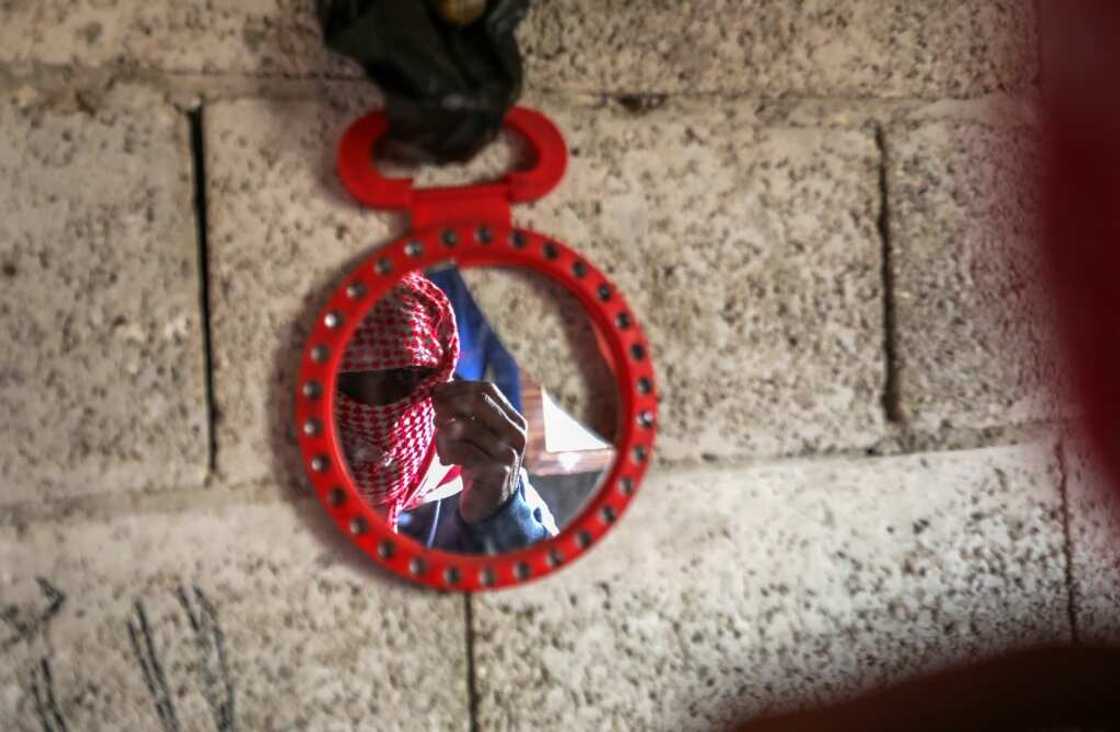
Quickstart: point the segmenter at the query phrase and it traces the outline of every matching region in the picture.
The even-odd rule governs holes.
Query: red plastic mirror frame
[[[492,222],[479,221],[440,226],[409,234],[376,251],[344,279],[319,314],[303,354],[297,388],[295,416],[304,465],[317,497],[341,531],[381,566],[411,581],[445,590],[475,591],[516,585],[542,577],[582,555],[624,514],[640,484],[651,458],[657,422],[657,395],[649,345],[634,314],[613,284],[581,255],[554,238]],[[495,556],[454,554],[426,548],[410,538],[396,533],[360,496],[345,461],[333,418],[338,369],[348,339],[372,307],[403,275],[451,260],[461,268],[496,266],[530,269],[562,284],[580,301],[608,348],[620,394],[619,424],[615,463],[594,499],[559,535],[516,552]]]

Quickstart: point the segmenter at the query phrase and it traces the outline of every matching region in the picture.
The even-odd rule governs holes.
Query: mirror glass
[[[619,402],[616,381],[600,337],[581,305],[563,286],[529,271],[515,268],[461,268],[449,263],[404,276],[369,312],[346,345],[337,382],[335,421],[350,474],[360,494],[395,530],[432,549],[468,554],[497,554],[517,550],[554,536],[579,514],[606,477],[614,461]]]

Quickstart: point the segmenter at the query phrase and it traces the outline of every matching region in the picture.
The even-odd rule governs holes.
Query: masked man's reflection
[[[430,547],[466,553],[493,553],[514,550],[557,534],[553,515],[530,483],[521,463],[527,439],[527,422],[509,403],[498,388],[488,382],[451,380],[460,351],[454,312],[445,294],[424,276],[412,272],[377,303],[355,333],[344,354],[339,377],[336,418],[349,468],[363,497],[382,512],[395,528]]]

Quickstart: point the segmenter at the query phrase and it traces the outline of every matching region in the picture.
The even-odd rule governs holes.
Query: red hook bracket
[[[383,112],[374,112],[356,121],[343,136],[338,153],[338,172],[345,187],[361,203],[372,208],[409,211],[412,230],[420,230],[434,225],[467,222],[487,222],[507,227],[511,225],[511,205],[540,199],[556,187],[566,173],[568,150],[560,131],[547,116],[525,107],[514,107],[507,115],[504,125],[526,138],[535,157],[535,164],[531,169],[511,172],[498,182],[477,185],[416,189],[411,178],[386,178],[378,172],[374,157],[377,144],[388,130],[388,120]]]

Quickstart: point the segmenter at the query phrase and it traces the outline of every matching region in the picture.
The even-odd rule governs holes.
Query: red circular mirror
[[[430,228],[407,236],[378,250],[342,280],[319,316],[305,348],[298,385],[296,418],[304,464],[318,498],[341,530],[381,566],[413,581],[444,589],[474,590],[512,585],[546,575],[584,553],[623,515],[651,460],[657,414],[657,400],[649,346],[635,316],[615,286],[585,258],[556,239],[521,229],[479,221]],[[369,485],[355,478],[353,451],[348,448],[338,417],[340,405],[350,397],[339,388],[355,333],[368,322],[377,307],[407,282],[450,264],[465,275],[478,268],[512,269],[558,285],[585,313],[596,347],[616,387],[617,403],[610,411],[614,423],[597,431],[611,431],[610,463],[597,466],[603,476],[596,489],[562,527],[558,523],[548,536],[512,551],[472,553],[450,550],[407,531],[371,497]],[[418,471],[392,474],[405,481],[404,492],[415,490],[430,475],[433,465],[456,468],[437,453],[430,428],[424,435]],[[591,464],[605,452],[593,449],[581,455],[560,451],[534,453],[534,483],[547,480],[549,465]],[[538,413],[561,413],[545,393]],[[525,415],[534,409],[526,397]],[[447,481],[436,487],[446,491]]]

